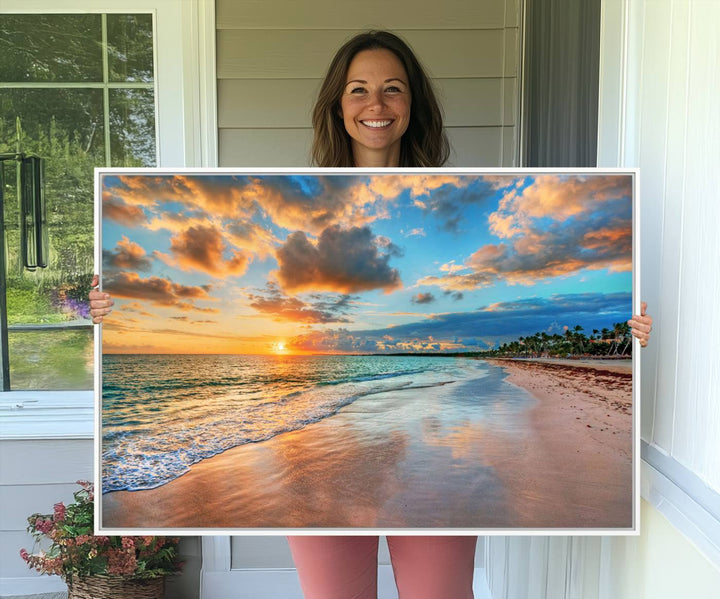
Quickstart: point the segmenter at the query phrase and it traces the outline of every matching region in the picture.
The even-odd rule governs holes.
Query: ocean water
[[[234,447],[249,443],[257,443],[330,417],[357,401],[370,402],[375,395],[444,387],[456,389],[487,376],[490,368],[485,362],[472,359],[418,356],[269,356],[216,355],[103,355],[102,440],[103,491],[151,489],[167,483],[187,472],[193,464]]]

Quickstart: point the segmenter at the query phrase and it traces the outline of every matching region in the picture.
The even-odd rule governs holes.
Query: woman
[[[383,31],[359,34],[340,48],[329,67],[312,116],[314,135],[312,154],[314,164],[325,167],[439,167],[445,163],[449,154],[449,146],[442,128],[442,116],[429,79],[409,47],[397,36]],[[391,537],[387,538],[400,598],[427,599],[468,599],[473,597],[472,585],[476,536]],[[309,599],[370,599],[376,597],[378,537],[292,536],[289,541],[305,595]],[[93,322],[98,323],[111,311],[112,301],[109,295],[94,291],[90,294]],[[645,312],[645,303],[641,314],[629,322],[642,346],[646,346],[652,320]]]

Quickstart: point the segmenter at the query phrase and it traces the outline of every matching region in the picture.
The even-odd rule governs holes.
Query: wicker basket
[[[78,578],[68,584],[68,599],[163,599],[164,595],[165,577],[146,579],[130,579],[118,576],[91,576],[82,579]]]

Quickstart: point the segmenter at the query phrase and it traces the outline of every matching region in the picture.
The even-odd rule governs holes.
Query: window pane
[[[29,14],[13,15],[3,14],[0,19],[0,81],[11,82],[101,82],[103,78],[101,16],[96,14],[65,14],[47,15]]]
[[[93,389],[93,332],[91,328],[80,330],[54,330],[35,332],[9,332],[9,342],[11,385],[14,390],[40,389],[51,390],[70,390]]]
[[[130,166],[152,166],[156,164],[154,93],[153,89],[109,89],[107,106],[104,88],[62,88],[65,82],[102,84],[102,15],[0,15],[0,82],[53,82],[50,88],[5,88],[0,91],[0,153],[25,152],[45,159],[45,195],[49,248],[49,266],[32,271],[24,268],[20,244],[20,213],[16,178],[17,164],[13,159],[2,162],[4,200],[3,207],[6,256],[11,389],[92,389],[92,333],[87,302],[93,270],[94,234],[93,168],[107,165],[107,148],[115,163]],[[108,15],[109,63],[113,80],[153,83],[152,15]],[[107,118],[110,122],[110,132],[105,127]]]
[[[16,125],[18,116],[21,124],[20,150],[38,155],[45,159],[45,193],[50,251],[50,267],[34,273],[24,270],[21,261],[19,220],[16,181],[16,162],[5,161],[5,195],[4,210],[6,241],[8,282],[11,289],[29,279],[34,284],[50,290],[50,281],[71,280],[92,273],[93,255],[93,168],[104,163],[104,128],[102,90],[54,89],[31,90],[13,89],[4,92],[0,101],[0,152],[15,152],[18,135]],[[19,319],[18,314],[9,309],[9,322],[22,323],[54,322],[48,318]],[[67,314],[61,320],[68,320]]]
[[[108,44],[109,80],[115,82],[153,82],[153,48],[152,15],[148,14],[134,15],[118,15],[112,14],[107,16]]]
[[[9,98],[19,110],[6,101],[0,122],[1,139],[7,142],[16,137],[15,117],[22,113],[21,148],[45,158],[45,196],[47,207],[50,259],[48,268],[29,271],[22,267],[15,160],[4,162],[5,196],[4,205],[7,277],[7,299],[10,347],[11,388],[16,389],[92,389],[92,331],[12,332],[12,326],[20,324],[56,324],[77,320],[89,322],[86,300],[93,268],[93,165],[103,162],[102,125],[97,135],[90,124],[83,125],[83,115],[97,122],[102,117],[102,92],[98,90],[9,90]],[[66,110],[56,112],[62,118],[54,118],[52,107],[73,106],[74,117]],[[14,146],[14,141],[4,145]]]
[[[64,156],[68,144],[76,150],[91,156],[93,165],[102,166],[104,161],[104,137],[103,94],[101,89],[78,89],[3,89],[0,95],[0,152],[15,151],[17,142],[16,119],[19,117],[22,130],[21,149],[26,152],[33,152],[45,158]]]
[[[14,151],[17,141],[16,119],[21,119],[20,146],[22,151],[39,155],[45,159],[45,194],[50,255],[48,268],[31,271],[24,269],[20,249],[19,210],[16,180],[16,161],[4,162],[5,184],[4,212],[7,261],[7,298],[10,346],[11,389],[92,389],[92,329],[77,331],[12,332],[12,326],[20,324],[55,324],[77,321],[90,322],[86,300],[93,271],[94,212],[93,207],[93,167],[104,163],[104,129],[102,90],[62,89],[4,90],[0,104],[0,152]]]
[[[154,90],[140,89],[122,90],[114,89],[110,91],[110,122],[111,158],[112,166],[129,167],[143,167],[156,166],[156,149],[154,103]]]

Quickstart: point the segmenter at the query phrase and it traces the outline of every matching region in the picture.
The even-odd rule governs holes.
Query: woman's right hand
[[[91,285],[94,288],[89,292],[90,308],[90,313],[94,324],[100,324],[103,320],[104,316],[108,314],[112,311],[112,306],[114,303],[109,294],[100,291],[96,289],[99,284],[99,275],[94,275]]]

